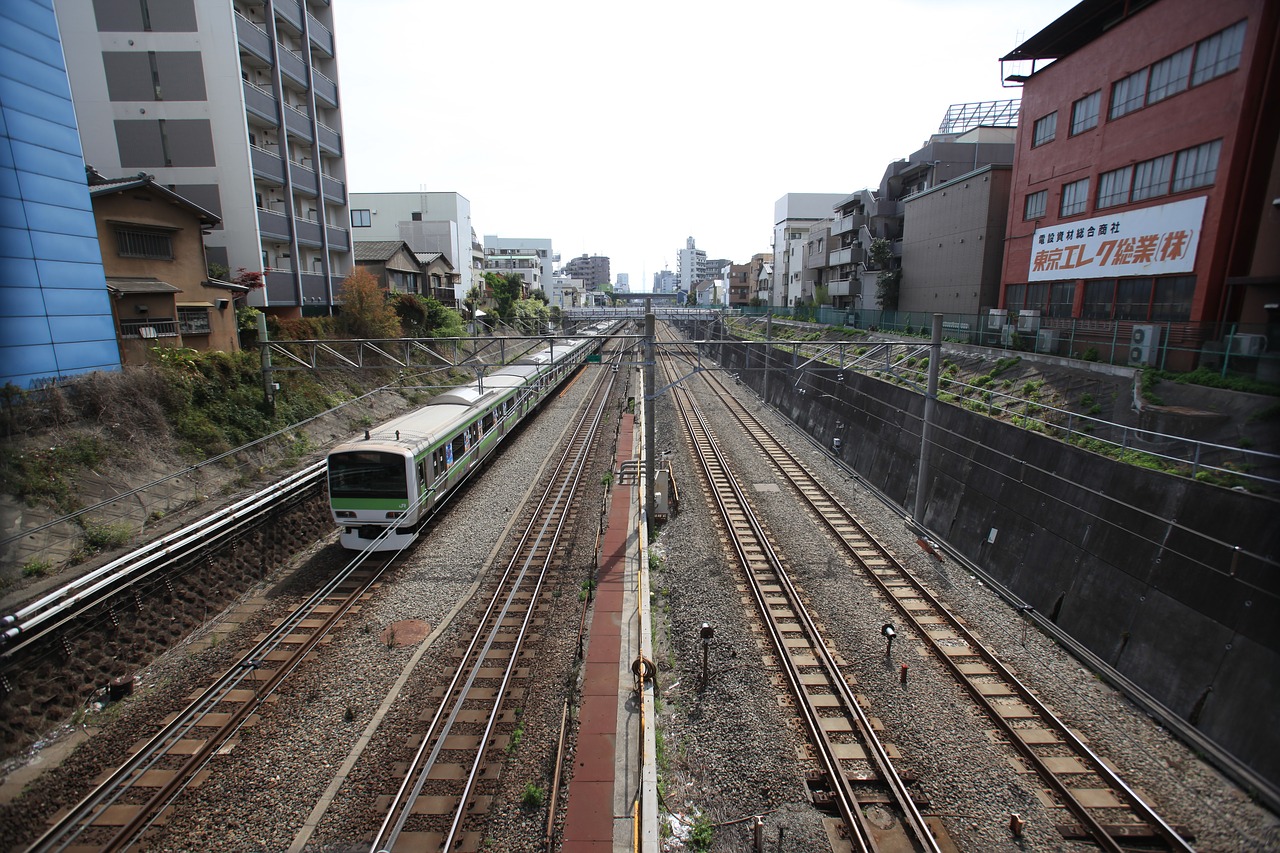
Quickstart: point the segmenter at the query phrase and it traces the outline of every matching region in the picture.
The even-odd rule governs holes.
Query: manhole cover
[[[427,637],[431,630],[429,624],[421,620],[403,620],[392,623],[386,627],[380,636],[381,642],[388,646],[398,646],[415,645],[421,642]]]

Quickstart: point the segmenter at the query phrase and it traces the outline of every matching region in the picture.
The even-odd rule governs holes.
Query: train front
[[[328,455],[328,476],[330,503],[336,524],[342,526],[341,545],[346,549],[363,550],[371,547],[377,551],[398,550],[411,544],[417,536],[413,523],[419,514],[410,497],[410,483],[414,482],[413,456],[405,448],[366,442],[357,447],[346,446],[335,450]]]

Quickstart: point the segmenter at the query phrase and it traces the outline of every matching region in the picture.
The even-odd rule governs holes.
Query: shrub
[[[544,789],[531,782],[526,785],[523,793],[521,801],[523,807],[528,810],[534,810],[542,807],[546,794]]]

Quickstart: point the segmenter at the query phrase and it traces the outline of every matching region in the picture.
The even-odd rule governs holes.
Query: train
[[[475,382],[454,387],[433,397],[426,405],[332,448],[327,456],[329,501],[334,522],[341,528],[340,543],[344,549],[364,551],[398,551],[412,544],[434,509],[497,449],[506,436],[541,404],[586,358],[599,350],[604,337],[618,324],[603,320],[568,338],[551,339],[548,345],[492,371]]]

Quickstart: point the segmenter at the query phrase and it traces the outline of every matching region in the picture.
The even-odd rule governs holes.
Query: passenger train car
[[[615,324],[603,321],[582,331],[588,336],[553,340],[548,347],[492,371],[480,381],[455,387],[434,397],[426,406],[389,422],[331,450],[327,457],[330,506],[336,523],[342,527],[341,545],[350,550],[400,551],[415,540],[425,518],[475,469],[482,464],[512,429],[537,408],[544,399],[601,344],[601,339]]]

